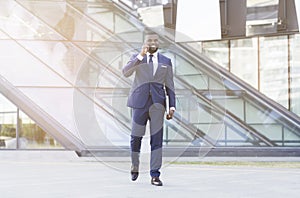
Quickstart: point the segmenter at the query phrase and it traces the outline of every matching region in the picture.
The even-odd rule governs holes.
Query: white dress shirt
[[[158,56],[156,51],[155,53],[151,54],[153,55],[152,59],[153,63],[153,76],[154,76],[158,67]],[[147,63],[149,64],[150,57],[150,53],[148,51],[147,53]],[[138,54],[137,58],[141,61],[142,61],[144,57],[139,54]]]

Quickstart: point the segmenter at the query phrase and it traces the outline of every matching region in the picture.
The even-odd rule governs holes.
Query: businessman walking
[[[169,107],[167,116],[167,119],[172,119],[175,109],[175,97],[173,75],[172,63],[170,59],[158,52],[159,44],[159,38],[157,34],[149,33],[145,35],[145,40],[140,52],[132,56],[127,64],[122,68],[123,76],[128,77],[134,74],[134,80],[128,98],[127,105],[132,108],[132,113],[131,146],[131,159],[132,163],[131,170],[131,178],[133,182],[138,178],[139,172],[139,159],[142,139],[145,134],[146,125],[149,119],[150,129],[150,139],[151,151],[150,166],[151,184],[157,186],[162,186],[163,184],[159,177],[160,177],[160,170],[162,163],[162,154],[163,132],[164,114],[166,110],[166,97],[169,97]]]

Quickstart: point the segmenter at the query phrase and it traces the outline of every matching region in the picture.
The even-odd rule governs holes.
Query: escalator
[[[29,56],[33,66],[24,71],[22,61],[10,63],[12,70],[2,74],[1,92],[29,115],[48,132],[66,147],[78,151],[115,147],[127,147],[130,130],[130,113],[125,104],[129,89],[131,79],[122,78],[120,70],[133,51],[138,50],[143,39],[143,24],[113,3],[105,1],[97,2],[80,2],[74,1],[62,2],[40,1],[17,1],[10,8],[15,11],[11,16],[3,16],[6,21],[11,20],[19,22],[27,31],[18,33],[9,25],[1,27],[1,31],[7,38],[6,45],[13,46],[25,56]],[[201,147],[260,147],[299,146],[299,118],[256,91],[205,57],[193,53],[186,45],[174,43],[168,36],[162,36],[162,52],[171,57],[175,66],[175,81],[178,106],[174,121],[165,123],[166,133],[164,139],[166,146],[185,148],[190,146]],[[76,28],[72,28],[73,33],[66,33],[59,26],[61,19],[72,17]],[[25,75],[15,80],[14,71],[23,71]],[[49,9],[58,11],[58,15],[49,17]],[[9,52],[3,49],[3,57],[9,57]],[[61,56],[60,52],[65,52],[65,57]],[[49,54],[54,59],[48,59]],[[39,74],[33,77],[32,73]],[[52,62],[56,60],[63,62]]]
[[[182,67],[186,70],[190,70],[192,74],[185,74],[188,72],[182,71],[183,75],[175,73],[177,84],[179,80],[181,85],[185,84],[184,89],[195,90],[200,90],[204,94],[200,96],[198,91],[197,95],[202,97],[202,102],[206,100],[206,104],[211,103],[218,109],[222,109],[223,114],[222,116],[228,120],[226,125],[235,133],[243,134],[244,138],[244,142],[252,142],[248,145],[261,146],[272,146],[297,145],[299,134],[299,119],[297,116],[278,105],[238,79],[234,76],[216,65],[216,64],[204,57],[198,54],[192,53],[188,46],[181,44],[177,44],[172,50],[172,38],[163,42],[165,42],[169,49],[168,50],[176,53],[175,57],[173,52],[168,54],[176,60],[179,59],[178,54],[184,54],[181,61],[185,61]],[[289,138],[294,137],[294,140],[283,141],[282,135]],[[259,115],[261,119],[254,118],[250,115]],[[128,13],[121,13],[120,16],[130,15]],[[186,63],[191,59],[195,63]],[[211,81],[214,87],[210,87],[209,81]],[[187,79],[188,82],[182,83],[183,79]],[[224,109],[224,101],[228,103]],[[238,108],[238,111],[242,110],[243,112],[236,112]],[[271,108],[272,110],[270,115],[269,113]],[[259,99],[263,97],[263,101]],[[175,66],[178,66],[175,61]],[[235,145],[234,140],[232,145]],[[282,118],[278,120],[279,116]],[[283,117],[290,117],[286,119]]]

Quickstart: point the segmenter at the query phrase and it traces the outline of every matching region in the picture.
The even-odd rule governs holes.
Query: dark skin
[[[140,52],[141,57],[142,56],[145,56],[148,51],[149,51],[150,54],[152,54],[149,49],[152,48],[157,48],[158,50],[159,44],[159,39],[158,35],[154,34],[149,34],[151,35],[146,35],[144,43]],[[169,111],[170,112],[166,115],[166,119],[168,120],[172,119],[175,111],[173,111],[175,110],[170,108]]]

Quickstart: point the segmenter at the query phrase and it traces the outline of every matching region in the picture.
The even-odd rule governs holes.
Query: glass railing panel
[[[226,131],[226,136],[225,134],[226,140],[224,144],[229,147],[232,146],[251,146],[249,147],[256,146],[262,146],[265,144],[262,144],[256,141],[253,141],[253,139],[249,133],[243,133],[239,134],[235,131],[229,128]],[[244,136],[242,135],[240,134],[244,134]]]
[[[198,123],[199,121],[202,117],[202,112],[198,110],[201,110],[197,104],[197,98],[194,96],[190,94],[186,94],[182,95],[183,94],[177,94],[176,103],[176,111],[180,117],[183,122],[192,123]]]
[[[45,24],[38,19],[29,12],[21,7],[17,2],[13,1],[1,1],[0,4],[1,9],[5,10],[4,12],[0,12],[0,28],[5,32],[11,37],[15,39],[38,39],[59,40],[64,39],[58,35]],[[46,14],[49,13],[53,16],[51,11],[47,10]],[[50,18],[52,17],[47,16]]]
[[[73,97],[74,89],[72,88],[33,88],[27,87],[29,88],[19,88],[19,90],[29,98],[37,105],[53,118],[63,125],[67,130],[76,134],[76,128],[74,120],[72,116],[73,114],[73,104],[69,101],[73,101]]]
[[[131,19],[130,17],[126,18],[123,16],[118,15],[118,14],[117,10],[114,10],[110,3],[98,3],[96,4],[92,2],[70,2],[70,4],[93,20],[98,22],[99,24],[100,25],[108,31],[115,34],[119,34],[123,32],[139,32],[135,25],[132,24],[130,20]],[[135,20],[131,21],[134,22]]]
[[[98,27],[95,23],[85,16],[75,10],[71,7],[65,2],[49,1],[45,2],[46,1],[18,1],[19,4],[23,6],[27,9],[36,17],[40,19],[44,23],[53,28],[61,35],[65,38],[69,40],[92,41],[104,41],[111,37],[105,30]]]
[[[299,146],[300,144],[300,132],[292,129],[289,129],[284,127],[283,130],[283,140],[284,138],[283,146]]]
[[[22,112],[20,112],[19,117],[21,121],[21,124],[18,141],[18,145],[16,145],[18,149],[63,149],[63,146],[58,143],[52,136],[48,134],[43,130],[32,120],[25,114]]]
[[[256,107],[247,102],[246,105],[246,122],[250,124],[253,123],[257,123],[272,124],[277,122],[271,117],[270,116],[270,110],[266,109],[259,109],[259,107]]]
[[[74,84],[76,80],[78,72],[83,65],[86,60],[88,55],[81,50],[77,48],[72,44],[68,42],[52,41],[19,41],[19,44],[31,53],[35,57],[38,59],[50,69],[54,71],[60,76],[71,84]]]
[[[108,67],[114,69],[114,71],[120,75],[122,74],[122,70],[123,64],[125,65],[128,61],[133,53],[138,53],[133,51],[135,50],[129,51],[124,49],[126,46],[122,43],[116,42],[109,44],[105,45],[106,43],[94,47],[91,55],[95,57],[95,58],[103,63],[103,66]]]
[[[93,7],[89,7],[88,5],[81,4],[82,6],[80,7],[82,12],[83,12],[89,16],[94,20],[102,23],[101,24],[101,25],[111,32],[114,32],[115,28],[117,27],[114,21],[114,13],[110,10],[101,6],[101,4],[98,4],[98,7],[94,6]],[[76,8],[78,8],[77,4],[73,4],[71,5],[75,5]]]
[[[44,65],[38,58],[33,56],[26,50],[19,45],[13,41],[6,40],[2,40],[0,47],[0,54],[1,58],[0,59],[1,75],[5,78],[11,83],[15,86],[69,86],[70,84],[60,76],[49,68]],[[16,58],[16,54],[18,54],[18,58]],[[26,66],[23,64],[26,63]]]
[[[199,74],[201,75],[176,75],[176,77],[181,79],[188,83],[191,86],[196,89],[202,90],[206,90],[208,89],[208,85],[207,76],[205,75]]]
[[[173,58],[174,62],[175,63],[173,63],[175,67],[175,75],[198,75],[203,73],[193,65],[191,64],[186,60],[183,57],[177,56],[176,57],[174,60]]]
[[[121,40],[126,41],[133,44],[137,43],[139,44],[135,47],[132,47],[138,49],[140,48],[140,43],[143,43],[143,39],[144,40],[142,32],[138,30],[139,31],[134,31],[118,33],[116,36]]]
[[[16,106],[15,106],[1,94],[0,95],[0,145],[0,150],[3,149],[16,149],[16,140],[17,120],[18,110]]]
[[[234,97],[236,98],[231,98],[231,96],[226,96],[225,94],[225,98],[217,99],[213,99],[213,101],[217,103],[221,106],[227,110],[228,110],[240,119],[242,120],[246,120],[243,118],[245,118],[244,105],[244,101],[240,98]]]
[[[130,131],[127,126],[123,122],[119,121],[120,117],[112,112],[113,114],[107,112],[107,108],[103,107],[99,107],[97,101],[91,105],[85,112],[93,112],[95,119],[94,118],[90,121],[86,120],[84,116],[85,115],[79,116],[77,125],[80,130],[79,131],[82,138],[87,145],[92,146],[98,148],[102,146],[129,146],[130,138]],[[90,129],[87,134],[85,131],[86,129]],[[112,116],[116,116],[115,118]],[[88,125],[93,125],[91,126]]]
[[[222,80],[221,80],[222,78],[220,76],[216,75],[215,78],[210,77],[208,80],[209,91],[210,90],[223,90],[228,89],[224,84]]]
[[[282,138],[283,126],[278,124],[270,124],[266,125],[262,124],[252,124],[254,125],[250,125],[258,131],[260,131],[261,134],[265,135],[269,139],[273,141],[280,141],[284,140]]]
[[[192,140],[193,142],[194,138],[193,135],[184,130],[179,124],[172,122],[168,123],[165,123],[164,126],[164,135],[163,140],[165,145],[170,146],[186,146],[193,145]]]
[[[208,125],[206,125],[207,129],[205,130],[203,130],[207,136],[208,136],[213,139],[216,144],[219,139],[220,137],[221,139],[223,132],[224,134],[225,126],[223,122],[220,122],[216,123],[212,122]]]

